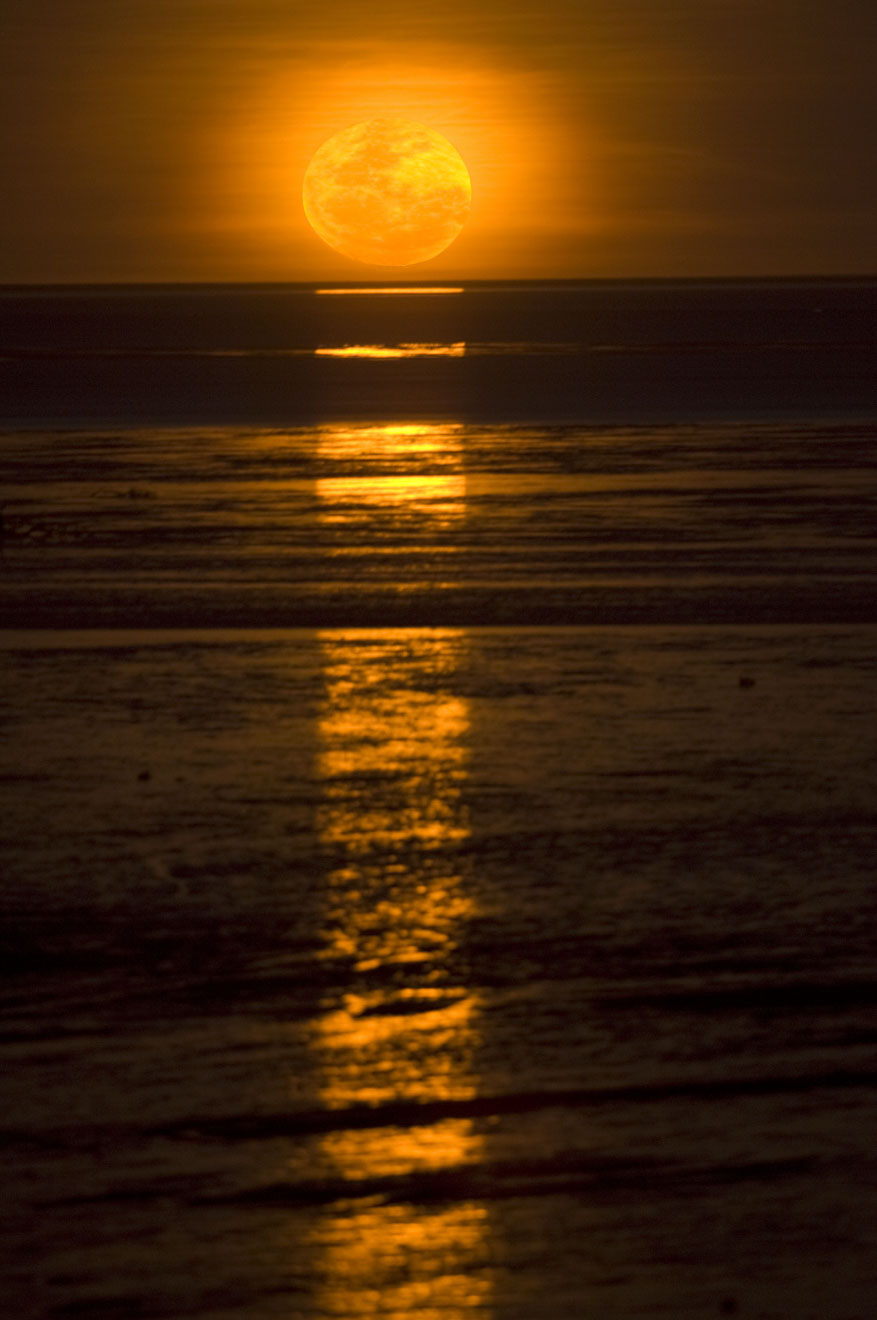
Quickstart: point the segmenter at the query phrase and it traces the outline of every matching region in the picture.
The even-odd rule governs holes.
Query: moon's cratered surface
[[[343,130],[321,145],[309,163],[303,181],[303,202],[306,215],[314,230],[329,246],[348,257],[373,265],[398,266],[425,261],[441,253],[459,234],[470,212],[471,184],[467,168],[453,145],[436,130],[403,118],[376,118]]]

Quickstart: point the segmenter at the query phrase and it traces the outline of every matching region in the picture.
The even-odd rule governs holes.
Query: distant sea
[[[0,288],[0,1126],[5,1186],[0,1208],[0,1299],[15,1318],[197,1317],[202,1320],[627,1320],[741,1315],[771,1320],[858,1320],[871,1315],[877,1288],[877,889],[877,279],[306,286]]]
[[[136,286],[0,288],[0,384],[6,425],[266,425],[285,427],[346,421],[560,422],[578,425],[871,418],[877,405],[873,350],[877,332],[877,277],[845,280],[603,281],[535,284],[259,286]]]

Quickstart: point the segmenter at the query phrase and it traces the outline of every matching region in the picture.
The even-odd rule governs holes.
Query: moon
[[[451,143],[437,131],[409,119],[390,117],[361,122],[334,135],[317,150],[305,171],[302,194],[305,213],[313,229],[328,246],[354,260],[372,265],[399,266],[426,261],[441,253],[456,239],[468,217],[471,199],[471,183],[465,163]]]

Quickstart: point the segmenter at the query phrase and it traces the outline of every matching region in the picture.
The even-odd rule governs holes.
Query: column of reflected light
[[[348,567],[345,584],[351,606],[357,610],[358,598],[365,602],[370,591],[379,590],[396,600],[419,589],[435,594],[444,584],[445,565],[451,566],[465,518],[466,478],[462,466],[462,429],[457,423],[322,427],[318,455],[322,471],[316,483],[320,520],[329,542],[328,556],[333,562],[333,580]]]
[[[317,348],[314,355],[318,357],[355,358],[376,359],[427,357],[463,357],[465,353],[465,343],[433,343],[423,342],[411,343],[403,342],[395,345],[372,344],[350,344],[342,346]]]
[[[462,849],[468,834],[463,792],[467,772],[469,705],[453,688],[467,644],[462,630],[399,630],[381,633],[330,631],[320,634],[325,693],[319,728],[323,801],[318,828],[329,867],[325,903],[326,959],[348,971],[348,989],[327,1002],[316,1044],[326,1107],[389,1106],[386,1126],[328,1134],[322,1155],[346,1184],[365,1184],[375,1195],[347,1201],[343,1213],[327,1213],[316,1231],[320,1280],[319,1313],[334,1317],[391,1316],[397,1320],[458,1320],[490,1311],[490,1284],[486,1268],[488,1228],[485,1206],[464,1199],[418,1207],[418,1194],[432,1180],[479,1163],[482,1139],[468,1118],[394,1124],[392,1104],[467,1099],[477,1092],[475,1065],[479,1048],[479,1004],[467,986],[459,956],[460,933],[472,913]],[[393,476],[327,478],[319,492],[327,521],[350,516],[351,501],[381,541],[391,536],[400,516],[436,522],[463,518],[465,495],[457,431],[425,427],[336,429],[325,434],[323,453],[343,461],[355,449],[393,467]]]

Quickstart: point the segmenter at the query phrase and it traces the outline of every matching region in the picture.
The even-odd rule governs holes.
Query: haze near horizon
[[[267,281],[377,278],[379,271],[329,251],[309,228],[301,203],[302,178],[313,153],[332,135],[371,116],[398,115],[424,123],[453,142],[472,176],[472,213],[466,228],[448,250],[408,271],[434,279],[866,274],[877,270],[877,177],[870,166],[877,99],[872,73],[877,11],[867,0],[740,1],[733,6],[713,0],[561,0],[408,5],[382,0],[368,6],[333,0],[316,9],[297,0],[122,0],[111,7],[94,0],[10,0],[0,72],[6,130],[0,148],[6,203],[0,222],[0,280],[8,282]]]

